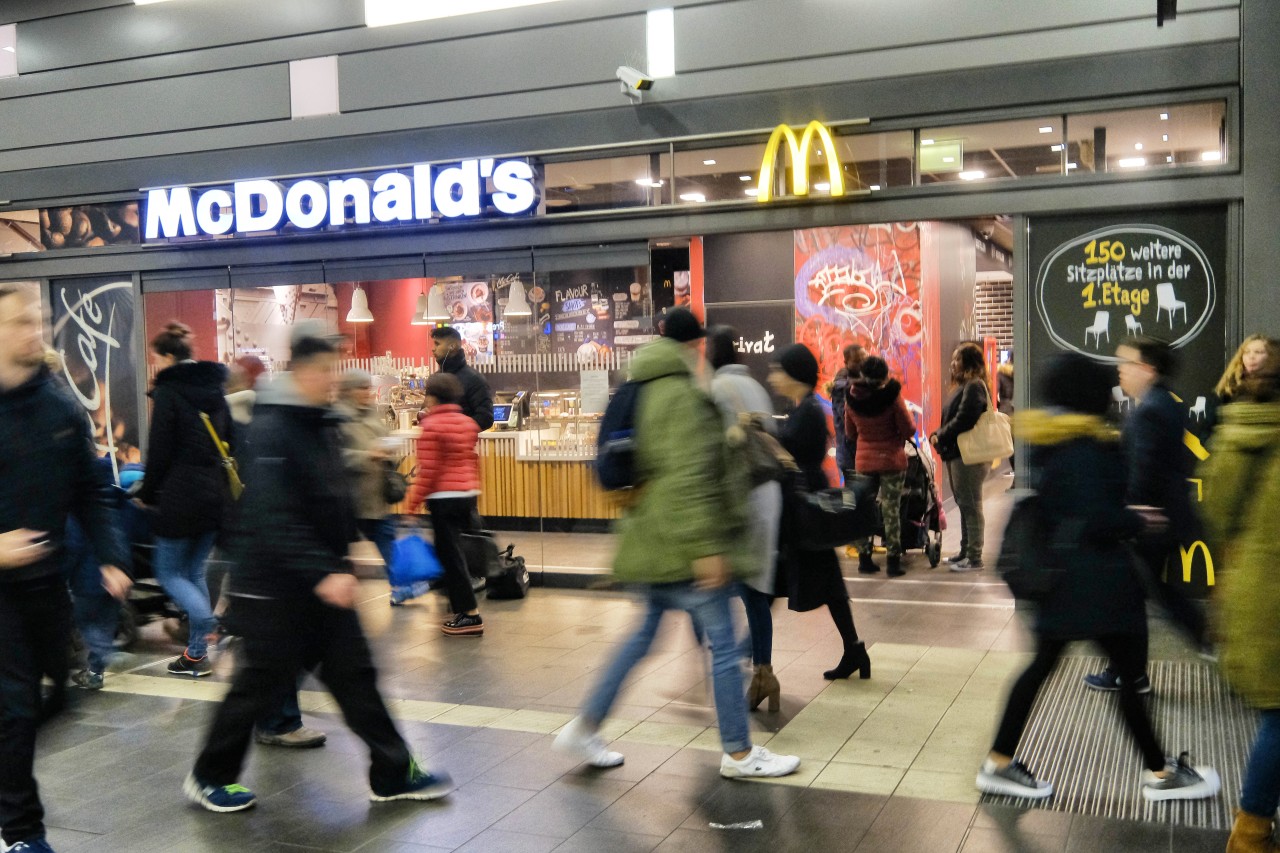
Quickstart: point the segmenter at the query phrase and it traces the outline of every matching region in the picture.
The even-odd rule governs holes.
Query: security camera
[[[624,93],[637,99],[641,97],[640,93],[652,89],[655,80],[642,72],[630,66],[618,66],[616,73],[617,78],[621,81],[621,88]]]

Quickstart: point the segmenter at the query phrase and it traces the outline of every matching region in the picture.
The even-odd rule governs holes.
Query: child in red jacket
[[[449,373],[435,373],[428,379],[425,390],[427,414],[420,424],[421,430],[416,447],[416,473],[406,499],[408,513],[417,512],[425,498],[432,520],[436,552],[444,571],[444,578],[452,610],[455,615],[442,625],[443,633],[450,636],[482,636],[484,628],[461,546],[460,534],[473,528],[480,488],[478,457],[476,450],[479,429],[475,421],[466,415],[459,404],[463,391],[460,381]]]

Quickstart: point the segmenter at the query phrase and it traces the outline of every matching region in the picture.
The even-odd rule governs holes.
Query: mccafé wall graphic
[[[1181,368],[1169,384],[1184,410],[1184,448],[1190,468],[1209,454],[1205,444],[1216,401],[1214,388],[1225,365],[1225,321],[1220,293],[1226,270],[1226,210],[1220,206],[1205,208],[1099,216],[1080,215],[1032,219],[1030,226],[1030,268],[1034,275],[1029,359],[1018,357],[1018,364],[1036,365],[1058,350],[1071,350],[1116,365],[1116,348],[1134,335],[1147,335],[1168,341],[1175,351]],[[1215,571],[1222,571],[1221,557],[1208,549],[1201,530],[1182,531],[1181,557],[1166,568],[1166,583],[1185,585],[1202,594],[1215,583]],[[1124,396],[1117,382],[1113,389],[1115,413],[1122,418],[1131,412],[1136,402]],[[1193,503],[1202,501],[1205,484],[1193,479],[1186,483]],[[1038,389],[1032,386],[1032,404],[1038,404]]]

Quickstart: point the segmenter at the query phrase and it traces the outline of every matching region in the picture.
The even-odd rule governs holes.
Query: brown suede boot
[[[769,699],[768,711],[777,712],[780,708],[780,686],[771,665],[756,666],[748,692],[748,705],[750,710],[755,710],[765,698]]]
[[[1237,809],[1234,824],[1227,844],[1226,853],[1276,853],[1279,849],[1272,838],[1272,818],[1253,814]]]

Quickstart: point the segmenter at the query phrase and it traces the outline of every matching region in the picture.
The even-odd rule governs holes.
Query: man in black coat
[[[1117,348],[1119,382],[1122,391],[1136,402],[1124,425],[1122,437],[1128,469],[1127,503],[1131,506],[1155,508],[1168,520],[1164,532],[1141,540],[1136,550],[1149,592],[1198,648],[1205,646],[1206,618],[1200,607],[1176,587],[1162,581],[1167,560],[1177,556],[1184,537],[1198,529],[1199,522],[1191,501],[1188,480],[1192,475],[1192,463],[1184,442],[1186,412],[1166,387],[1177,366],[1172,351],[1166,342],[1138,335]],[[1117,675],[1110,666],[1102,672],[1085,676],[1085,684],[1092,689],[1111,691],[1118,689]],[[1139,683],[1139,692],[1150,693],[1150,679],[1144,675]],[[1147,634],[1143,634],[1143,660],[1145,669]]]
[[[479,373],[467,364],[460,334],[457,329],[449,326],[437,326],[431,333],[433,355],[441,370],[457,377],[462,384],[464,393],[461,405],[463,412],[477,423],[481,431],[489,430],[494,424],[492,392],[487,383]]]
[[[97,465],[87,413],[59,389],[45,361],[40,306],[29,293],[0,285],[0,445],[5,451],[0,467],[0,829],[5,850],[22,845],[33,853],[52,850],[45,839],[44,814],[33,773],[37,725],[58,709],[68,676],[72,610],[61,562],[68,516],[74,514],[89,537],[101,564],[102,584],[117,600],[126,597],[131,582],[118,567],[127,564],[127,550],[116,521],[111,486]],[[52,701],[42,698],[41,681],[47,675],[55,685]]]
[[[376,670],[355,610],[359,585],[351,572],[347,549],[357,538],[353,494],[342,456],[341,418],[328,406],[337,359],[336,344],[317,323],[307,322],[294,327],[291,368],[259,395],[243,461],[246,487],[228,550],[232,565],[231,623],[244,642],[231,689],[217,712],[205,745],[183,788],[188,799],[213,812],[232,812],[250,808],[257,800],[252,792],[237,783],[256,720],[292,685],[300,668],[314,670],[336,699],[350,728],[368,745],[371,755],[370,784],[373,801],[435,799],[449,793],[449,777],[420,769],[391,719],[378,691]]]

